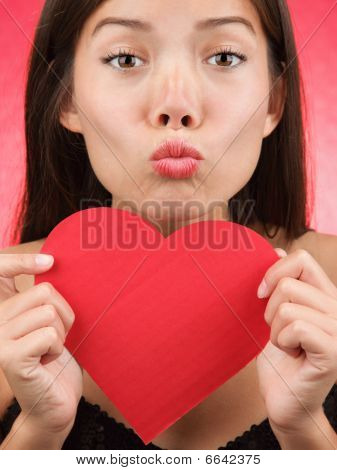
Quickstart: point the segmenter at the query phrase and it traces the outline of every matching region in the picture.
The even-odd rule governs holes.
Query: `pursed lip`
[[[203,155],[193,146],[183,139],[168,139],[161,143],[155,151],[150,157],[150,160],[160,160],[164,158],[181,158],[188,157],[193,158],[197,160],[204,160]]]

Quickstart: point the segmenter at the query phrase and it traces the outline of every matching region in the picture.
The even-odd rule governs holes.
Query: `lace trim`
[[[83,395],[79,402],[78,409],[74,425],[64,444],[63,449],[148,449],[167,450],[157,446],[151,442],[146,446],[132,428],[128,428],[123,422],[119,422],[100,407],[97,403],[93,404],[88,402]],[[252,425],[239,436],[234,439],[227,442],[226,446],[217,448],[218,450],[227,449],[235,449],[239,450],[246,449],[280,449],[279,444],[270,426],[268,418],[265,418],[261,423]],[[335,383],[323,403],[324,411],[333,429],[337,432],[337,386]],[[9,432],[12,425],[20,411],[20,407],[15,397],[7,409],[2,421],[0,419],[0,443]],[[118,432],[113,432],[113,428],[118,429]]]
[[[132,428],[126,427],[123,422],[116,421],[116,419],[108,414],[106,411],[102,410],[99,404],[95,403],[93,404],[89,402],[82,396],[80,402],[87,406],[92,406],[98,410],[100,414],[108,420],[114,422],[112,423],[123,430],[123,431],[128,433],[133,436],[135,435],[138,436]],[[242,434],[238,436],[233,440],[228,441],[225,447],[219,447],[218,450],[227,448],[227,445],[230,444],[235,443],[251,432],[251,431],[256,429],[265,424],[269,424],[268,418],[266,418],[258,424],[252,424],[249,429],[245,430]],[[150,444],[158,449],[167,450],[167,449],[156,446],[152,441]]]
[[[98,414],[106,421],[111,423],[129,436],[133,438],[140,439],[133,429],[128,427],[122,422],[117,421],[114,417],[109,415],[106,411],[102,410],[98,403],[93,404],[86,400],[84,396],[82,396],[78,405],[78,411],[83,408],[83,410],[87,410],[91,409],[96,412],[96,417]],[[11,404],[8,407],[3,419],[3,423],[9,428],[5,435],[9,432],[11,426],[20,412],[20,407],[15,397],[14,397]],[[226,449],[230,446],[235,444],[248,435],[254,430],[265,424],[269,424],[267,417],[262,422],[257,425],[256,424],[252,424],[249,429],[245,431],[234,439],[227,442],[226,447],[220,447],[217,449]],[[151,442],[147,446],[141,441],[145,448],[148,448],[162,450],[168,450],[160,447]],[[76,423],[74,423],[74,429]]]

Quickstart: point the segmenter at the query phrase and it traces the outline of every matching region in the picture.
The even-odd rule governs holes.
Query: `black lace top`
[[[81,450],[86,449],[91,450],[132,449],[154,449],[161,450],[161,448],[151,443],[146,446],[135,432],[100,409],[99,405],[88,403],[82,395],[79,403],[76,417],[73,428],[64,443],[62,449]],[[279,450],[280,447],[267,418],[258,425],[252,425],[250,429],[246,431],[240,436],[236,437],[233,441],[229,441],[225,447],[219,447],[219,450],[224,449],[242,450],[246,449],[263,450]],[[330,423],[337,433],[337,385],[334,385],[327,396],[323,405],[324,411]],[[14,397],[12,404],[8,408],[0,424],[0,442],[2,442],[7,434],[8,434],[13,423],[20,412],[20,406]]]

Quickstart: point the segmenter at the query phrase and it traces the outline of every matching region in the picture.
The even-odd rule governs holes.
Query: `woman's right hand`
[[[36,274],[44,272],[51,268],[53,261],[48,265],[37,265],[35,254],[0,254],[0,366],[24,415],[28,414],[30,425],[43,432],[60,433],[69,433],[76,417],[77,407],[82,394],[82,369],[64,346],[65,337],[74,322],[75,316],[73,310],[61,294],[49,283],[43,282],[19,293],[15,286],[14,277],[21,274]]]

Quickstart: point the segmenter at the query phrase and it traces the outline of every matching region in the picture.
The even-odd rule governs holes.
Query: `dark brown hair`
[[[12,237],[12,243],[32,241],[46,237],[59,222],[76,211],[86,208],[84,201],[95,200],[100,205],[111,206],[112,195],[99,182],[91,166],[83,136],[66,130],[59,122],[60,111],[72,95],[72,70],[75,47],[85,21],[106,0],[46,0],[36,31],[30,56],[25,101],[25,128],[27,161],[25,183],[21,202],[17,210]],[[307,231],[312,209],[308,195],[312,196],[311,181],[308,177],[307,153],[303,125],[305,102],[290,14],[285,0],[251,0],[259,15],[268,43],[270,77],[274,81],[283,72],[282,61],[285,65],[285,73],[287,96],[281,121],[273,132],[263,140],[260,158],[256,169],[247,185],[229,201],[230,216],[232,221],[249,225],[257,221],[261,222],[268,234],[268,226],[284,227],[286,236],[290,240],[297,238]],[[254,210],[248,214],[241,210],[247,200],[254,200]]]

